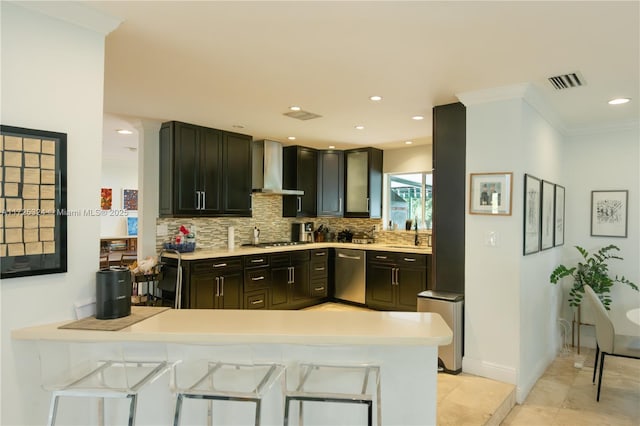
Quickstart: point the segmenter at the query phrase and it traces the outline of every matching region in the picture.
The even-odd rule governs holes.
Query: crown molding
[[[93,8],[74,1],[53,2],[45,1],[13,1],[7,2],[17,6],[64,21],[106,36],[121,24],[122,19],[109,15],[103,13]]]

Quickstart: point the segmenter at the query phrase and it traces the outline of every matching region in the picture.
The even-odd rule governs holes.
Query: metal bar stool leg
[[[177,396],[175,411],[174,416],[174,426],[178,426],[180,422],[182,404],[183,402],[183,395],[179,393]]]
[[[48,420],[48,424],[49,426],[53,426],[55,425],[55,421],[57,414],[58,404],[59,400],[59,396],[58,394],[54,392],[52,396]]]
[[[134,426],[135,422],[135,418],[137,406],[137,394],[132,394],[127,397],[131,399],[130,400],[129,421],[129,423],[128,421],[129,426]]]

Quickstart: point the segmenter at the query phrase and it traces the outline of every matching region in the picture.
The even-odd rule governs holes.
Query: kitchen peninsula
[[[367,362],[381,364],[382,423],[392,425],[433,425],[436,419],[437,347],[451,343],[453,333],[438,314],[410,312],[336,311],[305,311],[175,310],[171,309],[119,331],[113,332],[58,329],[66,322],[13,330],[12,339],[38,342],[40,349],[46,351],[47,346],[61,343],[107,343],[113,345],[149,345],[145,355],[176,361],[189,361],[198,349],[208,344],[208,354],[213,360],[221,348],[235,348],[238,358],[284,363],[288,369],[287,379],[289,388],[295,385],[298,363],[305,362],[354,364]],[[364,423],[364,413],[347,407],[329,410],[311,403],[305,410],[306,424],[343,424],[346,415],[351,423]],[[146,423],[151,416],[157,424],[170,424],[174,400],[168,389],[159,389],[154,395],[154,410],[139,410],[138,417]],[[264,424],[281,424],[281,404],[276,403],[265,407]]]

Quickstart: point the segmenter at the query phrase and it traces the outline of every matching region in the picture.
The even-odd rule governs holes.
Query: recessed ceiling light
[[[290,136],[286,139],[290,140],[294,140],[297,138],[294,136]]]
[[[629,98],[617,98],[609,101],[608,100],[608,104],[613,105],[617,105],[624,104],[630,102],[631,99]]]
[[[129,135],[133,133],[132,131],[125,129],[119,129],[118,128],[117,133],[125,135]]]
[[[372,101],[381,101],[382,99],[382,97],[377,95],[375,95],[368,98]]]
[[[410,140],[403,142],[408,145],[411,145],[413,142]]]
[[[333,145],[331,145],[327,148],[331,149],[335,149],[335,146]]]
[[[424,118],[424,116],[418,115],[414,116],[413,115],[412,119],[417,121],[425,119]]]
[[[297,106],[291,106],[288,108],[292,111],[300,111],[301,109],[301,107]]]
[[[363,130],[364,128],[365,127],[361,125],[357,125],[356,124],[355,129],[359,130]]]

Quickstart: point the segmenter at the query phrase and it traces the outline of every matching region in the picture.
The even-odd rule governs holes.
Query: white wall
[[[102,158],[101,187],[112,188],[113,192],[113,197],[112,210],[115,215],[107,215],[100,218],[100,236],[105,237],[122,236],[127,235],[127,217],[138,217],[138,211],[126,211],[127,216],[120,215],[123,211],[123,189],[138,189],[138,158],[126,159],[120,159]]]
[[[69,210],[94,209],[100,186],[103,90],[104,35],[32,11],[15,4],[4,2],[0,3],[2,33],[1,48],[1,123],[8,125],[67,133],[67,197]],[[95,272],[98,267],[99,238],[100,223],[98,217],[68,217],[68,273],[2,280],[0,285],[1,321],[1,425],[33,425],[46,423],[49,395],[40,389],[37,355],[32,344],[11,341],[11,330],[26,326],[73,318],[73,302],[95,296]]]
[[[421,145],[413,147],[409,147],[396,149],[384,149],[383,173],[399,173],[428,172],[432,170],[432,145],[428,145]]]
[[[565,167],[572,172],[566,175],[566,202],[567,228],[562,263],[566,265],[573,265],[581,257],[574,246],[578,245],[592,252],[606,245],[613,244],[620,248],[619,255],[625,260],[621,261],[612,260],[608,263],[612,274],[622,275],[640,286],[640,147],[640,132],[637,124],[609,132],[574,136],[568,138],[565,148]],[[628,215],[628,238],[590,237],[590,211],[592,190],[613,190],[629,190]],[[610,316],[616,327],[617,332],[633,335],[639,335],[638,326],[627,319],[624,313],[629,309],[640,306],[640,294],[625,285],[616,284],[613,288]],[[595,347],[593,327],[582,327],[583,344]],[[571,314],[566,307],[563,315],[568,318]]]
[[[553,304],[557,291],[548,284],[548,276],[560,253],[560,249],[553,249],[527,256],[522,255],[523,190],[524,174],[528,173],[561,184],[560,170],[562,137],[523,99],[524,92],[516,91],[512,96],[498,100],[465,102],[467,106],[467,173],[513,172],[512,214],[508,216],[467,215],[465,243],[465,354],[463,362],[464,371],[516,384],[518,401],[522,401],[557,351],[556,314]],[[486,242],[489,232],[497,233],[497,246],[489,246]]]

